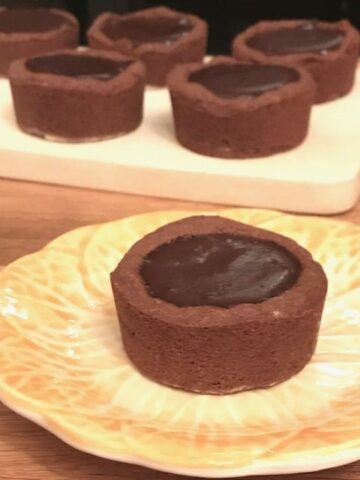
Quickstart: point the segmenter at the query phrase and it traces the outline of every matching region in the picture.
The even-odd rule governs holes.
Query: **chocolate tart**
[[[208,28],[207,23],[198,17],[190,14],[180,12],[164,7],[155,7],[124,15],[112,13],[104,13],[98,17],[88,31],[88,42],[91,47],[96,48],[114,50],[129,55],[135,56],[145,63],[147,70],[147,83],[157,86],[165,85],[167,76],[176,64],[197,61],[201,61],[206,53]]]
[[[343,96],[350,92],[353,86],[358,59],[360,45],[359,32],[346,20],[335,22],[327,22],[303,20],[293,20],[289,21],[264,21],[256,24],[237,36],[233,43],[233,56],[240,60],[261,63],[280,63],[284,65],[305,67],[312,75],[316,83],[317,88],[315,103],[327,102]]]
[[[20,8],[14,9],[0,8],[0,75],[7,75],[11,63],[15,60],[29,56],[47,53],[55,50],[69,48],[74,48],[78,45],[79,35],[79,27],[77,19],[71,14],[63,10],[38,8],[32,9]]]
[[[82,142],[101,140],[130,132],[137,128],[142,121],[145,68],[141,62],[113,52],[64,50],[47,55],[20,60],[12,64],[9,75],[16,116],[19,127],[27,133],[55,141]]]
[[[290,239],[252,226],[215,216],[197,216],[169,224],[146,236],[132,247],[111,275],[111,280],[125,351],[133,363],[142,374],[159,383],[188,391],[206,394],[225,394],[252,389],[269,387],[286,380],[301,371],[310,360],[315,350],[320,322],[327,289],[327,279],[320,265],[312,259],[310,253]]]
[[[207,64],[189,64],[177,66],[169,76],[168,83],[171,96],[176,134],[179,142],[185,147],[200,154],[224,158],[250,158],[267,156],[294,148],[304,140],[308,131],[310,114],[315,90],[315,86],[311,76],[302,68],[275,65],[259,65],[239,62],[231,58],[219,57]]]

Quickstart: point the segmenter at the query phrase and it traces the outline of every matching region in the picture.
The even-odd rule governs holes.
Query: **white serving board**
[[[0,79],[0,176],[28,180],[115,191],[180,199],[320,214],[331,214],[351,209],[357,202],[360,192],[360,67],[355,87],[352,93],[343,99],[314,107],[312,115],[310,133],[303,145],[286,153],[256,160],[228,160],[211,158],[192,153],[179,145],[174,136],[171,110],[168,93],[165,89],[148,89],[146,93],[144,122],[138,130],[129,135],[97,143],[77,144],[54,143],[24,134],[16,126],[8,80]]]

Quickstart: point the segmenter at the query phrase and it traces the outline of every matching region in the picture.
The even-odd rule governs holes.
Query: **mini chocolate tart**
[[[17,121],[20,128],[27,133],[55,141],[82,142],[101,140],[130,132],[137,128],[142,121],[145,68],[142,63],[131,58],[113,52],[64,50],[52,54],[20,60],[12,64],[9,75]]]
[[[278,63],[291,66],[302,66],[310,72],[316,83],[317,88],[315,103],[327,102],[343,96],[350,92],[353,86],[358,59],[360,43],[359,33],[348,21],[344,20],[337,22],[327,22],[304,20],[293,20],[289,21],[270,21],[260,22],[237,36],[233,43],[233,56],[240,60],[261,63]]]
[[[74,48],[78,45],[79,33],[79,27],[77,19],[71,14],[62,10],[52,9],[32,9],[18,8],[14,9],[0,8],[0,75],[7,75],[11,63],[15,60],[29,56],[47,53],[55,50],[67,48]]]
[[[156,7],[125,15],[120,15],[113,13],[104,13],[98,17],[88,31],[88,40],[91,47],[118,51],[125,54],[133,55],[145,63],[147,70],[147,83],[157,86],[165,85],[167,76],[176,64],[202,60],[206,52],[208,28],[206,22],[196,16],[180,12],[164,7]]]
[[[252,389],[269,387],[286,380],[301,371],[310,360],[315,350],[320,322],[327,289],[327,279],[320,265],[312,259],[310,253],[290,239],[271,232],[220,217],[198,216],[172,223],[146,236],[132,247],[111,275],[111,281],[125,350],[130,359],[141,373],[159,383],[188,391],[206,394],[225,394]]]
[[[299,145],[307,135],[311,110],[315,89],[314,83],[310,75],[303,69],[289,66],[242,63],[228,57],[219,57],[207,64],[189,64],[177,66],[169,76],[168,83],[172,101],[175,129],[178,140],[184,147],[201,154],[224,158],[246,158],[263,157],[291,149]]]

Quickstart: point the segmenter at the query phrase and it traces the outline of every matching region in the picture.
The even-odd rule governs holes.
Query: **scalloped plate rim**
[[[3,398],[0,391],[0,401],[10,410],[46,430],[69,446],[79,451],[107,460],[136,465],[167,473],[192,477],[211,478],[230,478],[251,476],[258,475],[264,476],[271,475],[281,475],[314,472],[343,466],[360,460],[360,448],[353,449],[346,452],[340,452],[326,457],[322,456],[314,457],[313,463],[299,464],[294,462],[290,462],[286,465],[275,462],[258,462],[254,466],[235,469],[194,469],[183,467],[177,467],[171,464],[165,464],[154,462],[149,459],[126,454],[108,454],[99,450],[84,447],[77,444],[47,425],[45,416],[38,415],[16,406]]]

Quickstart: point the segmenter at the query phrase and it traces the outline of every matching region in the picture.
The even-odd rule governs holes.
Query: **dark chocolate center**
[[[236,64],[221,64],[208,67],[195,72],[190,75],[189,80],[200,84],[218,96],[224,98],[234,98],[242,96],[251,97],[256,97],[266,92],[280,88],[289,83],[295,82],[299,80],[299,76],[296,70],[283,66]]]
[[[64,54],[59,55],[36,57],[28,60],[26,63],[28,69],[35,73],[45,73],[70,77],[81,79],[92,79],[104,81],[110,80],[126,69],[132,62],[130,61],[115,61],[110,59],[84,55],[84,56]]]
[[[71,23],[67,19],[60,15],[45,9],[22,9],[18,9],[0,10],[0,32],[9,33],[31,33],[38,32],[42,33],[57,29],[63,25]]]
[[[104,26],[104,33],[111,39],[116,41],[122,38],[127,38],[136,46],[148,43],[160,43],[171,44],[180,39],[193,29],[193,24],[186,17],[172,18],[162,18],[150,19],[131,19],[111,18]]]
[[[227,308],[238,304],[249,303],[259,303],[280,294],[295,284],[301,271],[300,263],[290,252],[273,242],[229,234],[213,234],[181,237],[169,243],[161,245],[145,257],[141,269],[142,278],[150,295],[178,306],[215,306]]]
[[[289,54],[312,53],[310,52],[325,54],[329,51],[334,50],[340,47],[344,38],[344,31],[336,28],[325,28],[320,26],[315,22],[307,22],[293,28],[282,28],[277,30],[269,31],[257,34],[250,38],[247,42],[250,47],[262,51],[267,54],[284,55]]]

